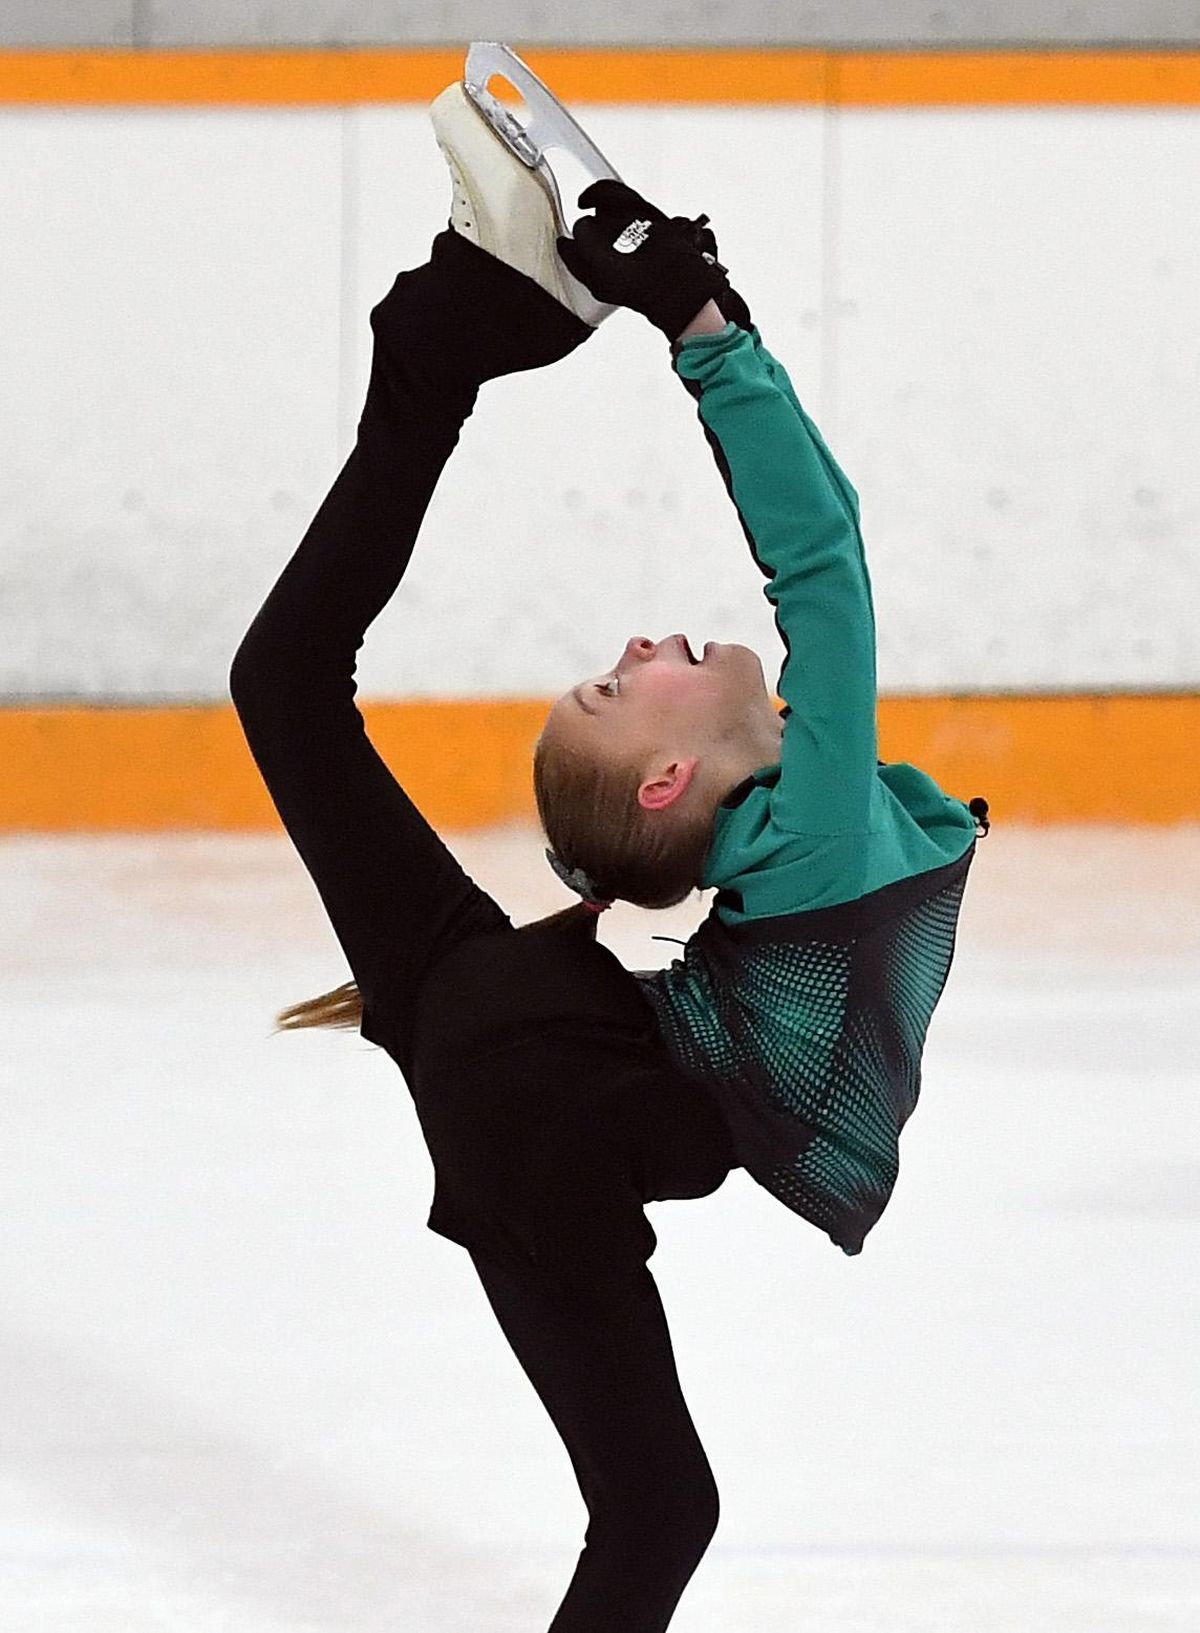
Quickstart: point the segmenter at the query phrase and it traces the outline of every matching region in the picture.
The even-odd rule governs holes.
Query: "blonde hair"
[[[587,755],[544,733],[536,748],[533,768],[536,803],[544,831],[557,858],[569,870],[582,869],[597,895],[606,900],[621,899],[651,910],[674,906],[699,887],[716,813],[683,818],[675,811],[649,812],[639,802],[640,768]]]
[[[358,987],[354,982],[348,982],[316,998],[291,1005],[280,1012],[276,1018],[276,1026],[279,1031],[323,1027],[357,1030],[361,1025],[364,1007]]]

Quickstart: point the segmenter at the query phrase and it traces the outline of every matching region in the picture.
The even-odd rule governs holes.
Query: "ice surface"
[[[310,885],[285,841],[269,838],[13,839],[0,846],[0,1080],[4,1125],[0,1180],[0,1626],[15,1633],[541,1633],[569,1577],[584,1517],[564,1453],[493,1324],[465,1254],[424,1230],[431,1174],[404,1086],[387,1058],[350,1035],[270,1036],[275,1008],[340,983],[346,971]],[[932,1633],[1179,1633],[1199,1627],[1197,1381],[1200,1184],[1200,855],[1197,831],[1007,830],[999,825],[979,853],[964,912],[959,958],[930,1039],[923,1101],[903,1140],[904,1169],[894,1201],[859,1259],[849,1260],[740,1175],[705,1202],[656,1205],[656,1272],[671,1317],[684,1383],[723,1492],[722,1527],[672,1626],[672,1633]],[[463,861],[518,919],[563,903],[532,834],[516,831],[456,840]],[[617,910],[603,932],[631,965],[664,962],[698,911],[649,916]]]

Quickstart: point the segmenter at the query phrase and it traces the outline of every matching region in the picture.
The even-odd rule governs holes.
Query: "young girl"
[[[717,1491],[678,1385],[665,1318],[646,1264],[655,1244],[644,1201],[709,1195],[739,1161],[853,1251],[879,1208],[898,1129],[915,1096],[921,1040],[947,968],[974,820],[912,768],[877,768],[869,598],[852,497],[728,284],[703,220],[668,219],[618,183],[588,190],[600,212],[555,249],[556,219],[535,179],[500,148],[453,86],[434,106],[434,122],[455,181],[451,228],[372,312],[375,355],[354,452],[237,651],[230,686],[252,752],[345,951],[355,982],[281,1016],[285,1025],[354,1025],[393,1056],[412,1093],[437,1176],[430,1227],[468,1248],[498,1320],[567,1446],[590,1514],[585,1549],[550,1633],[661,1633],[716,1526]],[[756,658],[743,648],[711,646],[697,665],[682,639],[631,641],[614,670],[559,700],[538,748],[537,788],[557,871],[585,897],[581,905],[521,930],[465,875],[372,750],[353,699],[356,649],[401,579],[434,488],[484,381],[554,362],[588,338],[580,285],[644,312],[667,333],[788,628],[803,651],[785,669],[786,723],[776,715]],[[671,971],[635,979],[595,940],[597,912],[618,893],[653,906],[679,900],[699,883],[720,885],[716,910]]]

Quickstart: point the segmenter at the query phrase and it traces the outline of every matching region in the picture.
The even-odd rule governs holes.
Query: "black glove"
[[[624,183],[608,178],[591,184],[578,198],[580,208],[596,207],[596,215],[576,221],[572,238],[558,238],[558,251],[568,270],[599,300],[639,311],[673,342],[709,301],[729,292],[726,270],[715,258],[715,238],[708,232],[714,250],[706,253],[700,243],[708,217],[691,222],[682,217],[670,218]]]
[[[672,224],[689,231],[696,248],[719,264],[719,253],[716,239],[705,213],[692,222],[680,216],[672,219]],[[722,315],[746,331],[753,327],[753,320],[746,302],[738,292],[730,286],[715,298]]]

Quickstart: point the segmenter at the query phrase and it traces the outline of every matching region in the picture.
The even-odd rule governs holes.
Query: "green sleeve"
[[[785,371],[763,346],[757,330],[745,331],[730,323],[718,334],[693,337],[676,346],[673,365],[697,403],[699,415],[756,561],[768,580],[765,587],[786,652],[777,690],[790,710],[784,729],[780,776],[771,801],[772,819],[785,830],[814,835],[849,834],[867,829],[877,765],[875,635],[871,591],[859,526],[857,497],[797,400]]]

